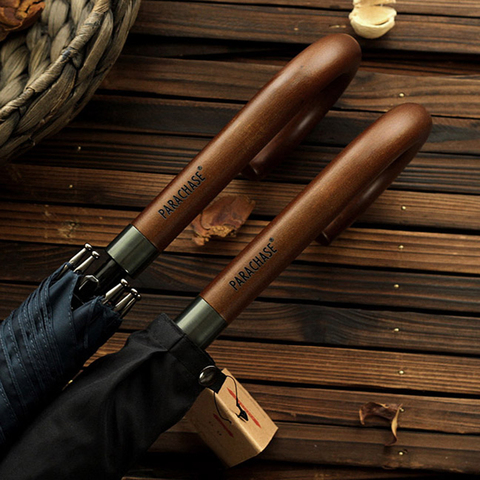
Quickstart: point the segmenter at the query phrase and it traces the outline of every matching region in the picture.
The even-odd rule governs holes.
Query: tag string
[[[240,404],[238,397],[238,388],[236,380],[233,376],[229,375],[225,376],[232,379],[234,383],[235,387],[235,396],[236,406],[239,410],[239,413],[236,414],[238,418],[239,418],[244,421],[248,421],[249,420],[248,415],[245,410],[244,410]],[[226,421],[231,424],[231,421],[227,418],[223,417],[218,406],[216,397],[218,396],[215,392],[214,394],[214,400],[216,409],[221,419],[225,420]]]

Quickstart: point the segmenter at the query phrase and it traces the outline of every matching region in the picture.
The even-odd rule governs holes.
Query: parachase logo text
[[[277,253],[277,251],[272,244],[273,242],[273,238],[271,238],[269,243],[261,250],[260,250],[256,256],[251,259],[248,263],[233,279],[229,281],[230,286],[236,291],[254,275],[273,255]]]
[[[172,196],[172,198],[167,201],[158,211],[159,214],[165,219],[172,214],[179,205],[191,195],[196,188],[198,188],[205,179],[201,172],[202,168],[200,165],[197,172],[193,175],[190,178],[177,192],[177,194]]]

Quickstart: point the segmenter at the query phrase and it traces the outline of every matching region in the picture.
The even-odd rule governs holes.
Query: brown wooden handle
[[[373,201],[374,197],[383,190],[385,179],[392,180],[414,156],[426,140],[431,128],[431,118],[422,106],[414,104],[403,104],[385,114],[352,142],[216,277],[216,279],[199,295],[229,323],[273,281],[303,250],[324,229],[328,238],[339,233],[339,229],[345,227],[353,220],[352,216]]]
[[[356,72],[360,61],[360,48],[353,38],[344,34],[329,35],[314,43],[298,55],[277,74],[233,119],[170,183],[132,223],[160,252],[164,249],[227,184],[260,152],[265,160],[258,160],[251,168],[251,172],[255,171],[258,161],[263,165],[262,173],[275,156],[271,154],[280,149],[291,148],[298,143],[318,119],[324,115],[335,99],[334,94],[339,96]],[[304,123],[300,121],[305,116]]]
[[[418,133],[418,141],[413,143],[408,149],[396,158],[394,152],[392,152],[392,163],[356,197],[352,198],[345,208],[320,234],[316,240],[323,245],[329,245],[338,235],[352,224],[391,184],[415,156],[425,141],[427,137],[423,137],[422,133],[428,135],[431,128],[431,119],[427,130],[427,125],[420,127]]]
[[[319,82],[313,98],[309,98],[305,104],[298,112],[280,131],[250,162],[242,171],[243,175],[252,180],[262,180],[273,167],[288,157],[295,148],[308,134],[328,112],[348,86],[356,73],[360,62],[360,50],[356,58],[350,58],[354,53],[352,44],[347,35],[332,35],[313,45],[317,51],[322,49],[322,55],[317,61],[324,62],[323,70],[330,73],[330,78],[323,77],[323,85]],[[322,56],[326,48],[336,50],[336,57]],[[333,45],[327,44],[333,36]],[[321,71],[322,66],[318,65],[318,72]]]

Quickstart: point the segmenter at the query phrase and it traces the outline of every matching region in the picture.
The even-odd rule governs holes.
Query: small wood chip
[[[399,413],[400,414],[402,405],[396,404],[382,404],[374,402],[369,402],[361,406],[359,414],[361,424],[365,426],[365,420],[370,417],[375,417],[384,419],[390,422],[392,432],[394,437],[392,441],[384,445],[387,446],[392,446],[397,442],[398,438],[397,434]]]
[[[191,224],[194,232],[192,239],[197,245],[202,246],[209,241],[212,236],[223,238],[229,236],[235,236],[238,230],[245,222],[253,210],[255,202],[246,196],[234,195],[227,195],[219,198],[213,202],[198,215]]]

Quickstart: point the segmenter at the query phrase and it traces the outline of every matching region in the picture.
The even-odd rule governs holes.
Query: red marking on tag
[[[214,417],[217,421],[223,428],[228,434],[229,436],[233,438],[234,437],[233,433],[229,430],[219,417],[215,414],[213,414]]]
[[[238,401],[239,405],[244,409],[247,414],[254,422],[259,428],[262,428],[260,423],[258,421],[254,416],[244,405],[236,396],[234,392],[233,392],[229,387],[228,390],[232,397],[237,401]]]

